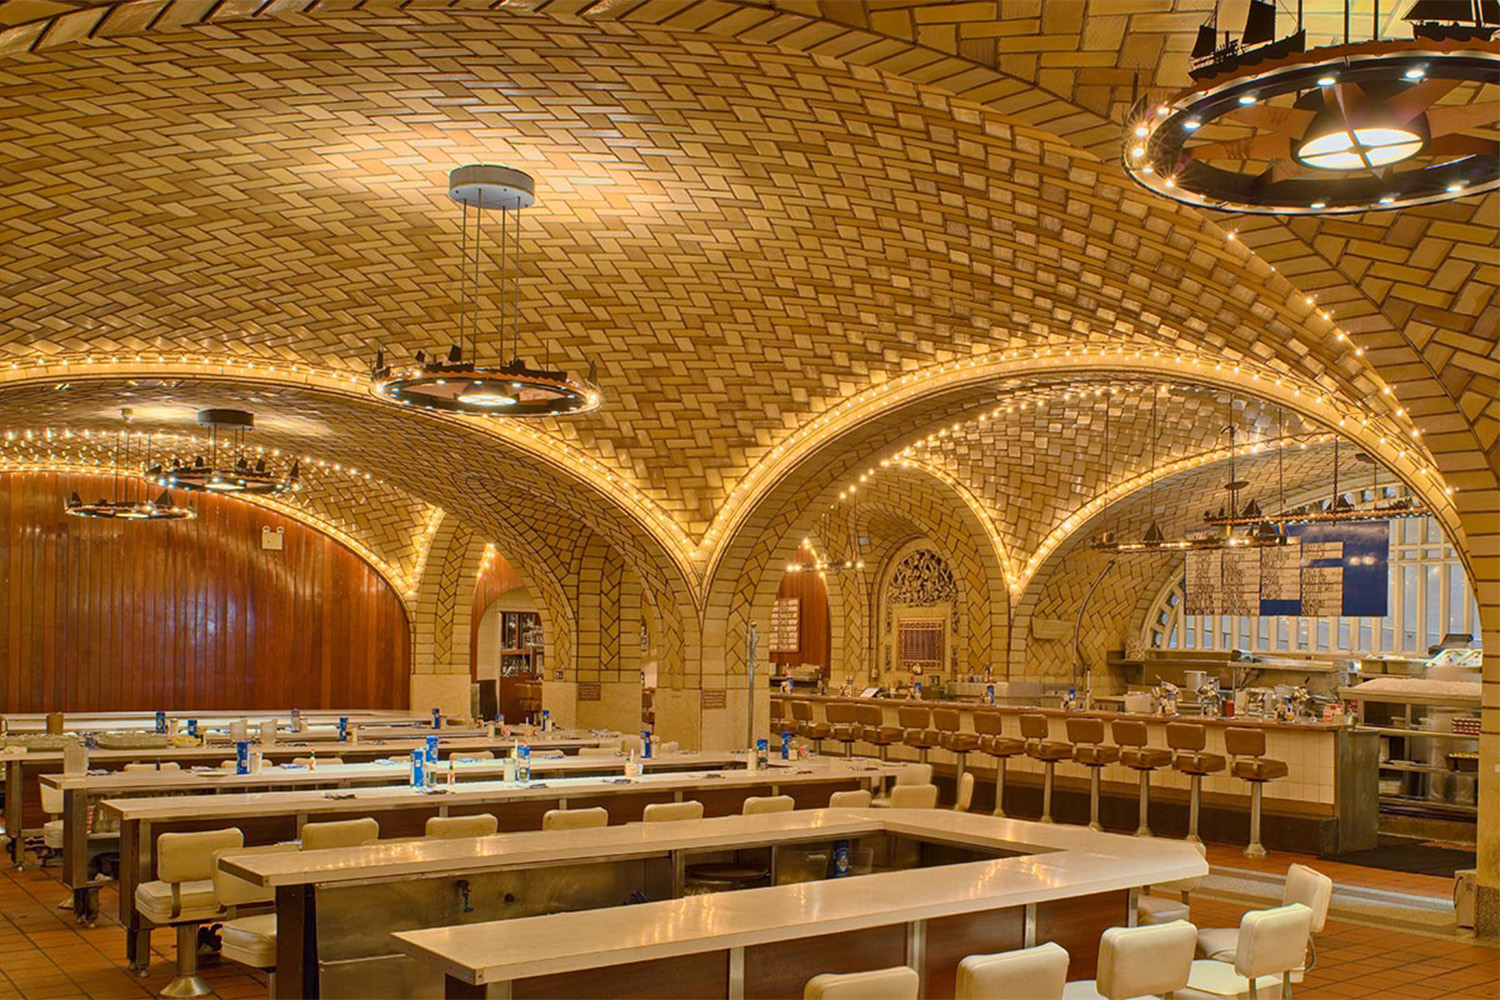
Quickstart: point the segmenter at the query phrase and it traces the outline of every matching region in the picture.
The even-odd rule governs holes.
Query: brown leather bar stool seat
[[[900,727],[886,725],[884,721],[884,708],[878,704],[861,704],[856,706],[856,713],[861,739],[877,747],[880,760],[888,760],[888,747],[892,744],[901,742],[904,734]]]
[[[779,697],[773,697],[770,701],[769,735],[772,743],[780,738],[781,733],[787,730],[786,699]]]
[[[1201,782],[1204,775],[1218,773],[1225,769],[1226,763],[1224,755],[1205,752],[1206,740],[1206,727],[1198,723],[1167,723],[1166,730],[1168,746],[1173,752],[1172,766],[1175,770],[1190,776],[1190,806],[1189,827],[1185,840],[1195,843],[1201,842],[1198,833],[1201,798]]]
[[[812,703],[808,701],[794,700],[790,705],[794,726],[793,731],[798,735],[813,742],[815,750],[821,754],[821,741],[831,734],[831,726],[826,722],[816,720]]]
[[[1044,788],[1042,814],[1039,821],[1043,823],[1052,823],[1051,810],[1055,765],[1059,760],[1071,760],[1073,756],[1072,743],[1050,740],[1050,722],[1048,716],[1036,712],[1021,715],[1020,726],[1022,735],[1025,740],[1025,755],[1044,764]]]
[[[1234,759],[1229,772],[1235,777],[1251,783],[1252,795],[1249,842],[1243,852],[1245,856],[1255,858],[1264,857],[1266,852],[1260,841],[1260,835],[1263,787],[1265,782],[1285,777],[1290,773],[1286,761],[1265,758],[1266,738],[1264,729],[1231,727],[1225,730],[1225,748]]]
[[[1150,777],[1152,771],[1170,765],[1172,761],[1172,752],[1167,749],[1148,746],[1148,728],[1144,722],[1132,720],[1114,720],[1111,725],[1111,734],[1119,750],[1121,763],[1139,773],[1138,829],[1134,832],[1136,836],[1148,837],[1152,835],[1149,826],[1149,811]]]
[[[1003,802],[1008,758],[1025,754],[1025,743],[1022,739],[1003,735],[1003,714],[996,711],[975,711],[974,716],[974,726],[980,742],[979,750],[997,759],[994,815],[1000,817],[1005,815]]]
[[[1069,740],[1073,745],[1073,761],[1090,769],[1090,815],[1089,828],[1098,831],[1103,830],[1099,817],[1101,772],[1104,767],[1121,759],[1119,747],[1105,743],[1105,725],[1102,719],[1083,717],[1071,717],[1066,720],[1066,729]]]
[[[859,738],[860,728],[857,723],[856,705],[846,702],[827,702],[825,706],[825,716],[830,728],[830,738],[844,744],[844,757],[852,757],[852,748],[855,741]]]
[[[969,753],[979,749],[980,739],[977,733],[964,732],[961,728],[961,715],[959,711],[951,709],[933,709],[932,714],[933,726],[938,732],[941,746],[955,755],[957,759],[957,778],[961,781],[966,771],[966,758]]]
[[[898,720],[903,733],[903,742],[919,751],[919,760],[923,763],[927,763],[930,749],[941,744],[941,735],[936,729],[930,728],[931,718],[931,711],[925,707],[911,706],[899,706],[898,711]]]

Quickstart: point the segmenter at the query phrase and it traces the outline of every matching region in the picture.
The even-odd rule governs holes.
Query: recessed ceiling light
[[[1332,86],[1336,81],[1336,77],[1329,75],[1320,77],[1316,82],[1318,86],[1323,87]]]
[[[1252,95],[1247,94],[1245,95],[1241,95],[1238,99],[1238,103],[1241,105],[1251,105],[1256,103],[1257,98]]]
[[[1406,79],[1416,80],[1425,77],[1425,70],[1421,67],[1414,67],[1407,70],[1404,75]]]
[[[1448,185],[1446,189],[1449,193],[1455,193],[1462,190],[1465,185],[1461,182],[1455,182]]]
[[[1384,205],[1394,203],[1395,197],[1391,195],[1387,195],[1382,197],[1381,196],[1379,203]]]
[[[1324,201],[1319,201],[1311,203],[1310,207],[1314,209],[1320,209],[1325,208],[1327,203]]]
[[[1185,130],[1192,131],[1198,129],[1201,125],[1200,121],[1196,119],[1188,119],[1183,126]]]

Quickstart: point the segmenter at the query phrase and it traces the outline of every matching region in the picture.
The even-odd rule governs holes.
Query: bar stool
[[[932,714],[933,727],[938,731],[941,746],[957,756],[957,776],[961,779],[965,775],[967,754],[979,748],[980,739],[977,733],[970,733],[961,731],[961,716],[959,711],[951,709],[933,709]]]
[[[932,784],[898,785],[892,789],[888,802],[890,808],[936,809],[938,801],[938,787]]]
[[[1148,822],[1151,771],[1170,765],[1172,761],[1172,754],[1168,749],[1149,747],[1148,742],[1148,728],[1144,722],[1133,720],[1116,720],[1111,723],[1111,732],[1114,742],[1119,748],[1121,763],[1139,773],[1138,827],[1134,835],[1142,837],[1152,836]]]
[[[1247,912],[1243,917],[1237,935],[1233,965],[1211,959],[1192,961],[1187,987],[1195,997],[1227,996],[1257,998],[1260,990],[1274,990],[1280,986],[1279,996],[1291,997],[1292,975],[1304,962],[1310,933],[1312,911],[1300,902],[1276,908]]]
[[[1193,946],[1196,940],[1196,930],[1190,923],[1180,921],[1156,926],[1109,928],[1101,935],[1096,980],[1068,982],[1063,991],[1065,1000],[1119,1000],[1147,996],[1168,996],[1188,985],[1193,965]]]
[[[1070,958],[1066,949],[1052,941],[1038,946],[993,954],[967,956],[959,963],[955,986],[955,1000],[1062,1000]]]
[[[994,816],[1005,817],[1003,805],[1007,764],[1009,758],[1026,753],[1024,740],[1003,735],[1003,715],[995,711],[975,711],[974,716],[975,729],[980,738],[980,750],[997,760]]]
[[[608,825],[609,816],[605,807],[593,807],[573,809],[550,809],[543,814],[542,830],[562,830],[600,828]]]
[[[940,745],[942,735],[935,730],[928,728],[931,721],[931,711],[924,707],[903,705],[898,708],[898,720],[902,733],[902,743],[918,750],[920,762],[927,763],[930,749]]]
[[[792,701],[790,707],[794,724],[793,732],[813,742],[815,751],[821,754],[821,741],[830,735],[831,728],[827,722],[820,722],[815,719],[812,703],[808,701]]]
[[[825,705],[825,715],[830,727],[830,735],[833,740],[843,743],[845,759],[853,756],[852,750],[854,742],[859,738],[859,727],[857,723],[857,706],[847,702],[830,702]]]
[[[176,998],[204,996],[213,991],[198,974],[197,953],[199,927],[204,923],[217,920],[226,915],[219,904],[212,878],[215,852],[243,847],[243,836],[238,827],[193,833],[164,833],[157,838],[158,879],[142,883],[135,888],[134,907],[150,925],[175,927],[176,933],[177,968],[175,977],[162,991],[161,996]]]
[[[1048,716],[1037,713],[1031,713],[1020,716],[1021,733],[1025,740],[1025,754],[1045,764],[1043,807],[1039,822],[1052,824],[1051,807],[1056,761],[1072,759],[1074,749],[1070,743],[1049,740],[1050,722]]]
[[[795,808],[795,799],[789,795],[778,795],[776,796],[750,796],[745,799],[742,806],[742,815],[746,816],[792,812]]]
[[[872,797],[870,791],[864,789],[839,791],[832,793],[827,808],[867,808],[871,807]]]
[[[857,717],[860,728],[860,739],[877,747],[880,761],[888,760],[888,746],[902,740],[903,730],[899,727],[885,725],[883,707],[878,704],[861,704],[856,706]]]
[[[1120,752],[1118,747],[1105,743],[1105,726],[1103,720],[1095,718],[1069,717],[1066,721],[1066,730],[1069,740],[1073,745],[1073,760],[1090,770],[1090,818],[1088,828],[1101,832],[1103,828],[1099,820],[1101,773],[1104,767],[1119,760]]]
[[[824,974],[814,977],[807,982],[804,989],[804,1000],[917,1000],[920,980],[916,971],[908,966],[898,966],[884,969],[846,974]]]
[[[497,817],[490,813],[464,816],[446,817],[436,816],[427,818],[423,835],[428,839],[456,839],[491,836],[497,833],[498,825]]]
[[[302,850],[356,847],[378,839],[379,835],[378,821],[370,817],[342,821],[304,824],[299,834]]]
[[[968,812],[971,808],[975,783],[974,776],[966,772],[959,775],[956,785],[956,798],[954,808],[954,812]]]
[[[772,697],[770,701],[769,734],[772,741],[776,740],[786,728],[786,700],[781,697]]]
[[[1206,745],[1206,728],[1198,724],[1173,722],[1166,725],[1166,735],[1168,746],[1174,753],[1172,764],[1174,769],[1190,776],[1190,813],[1188,831],[1185,839],[1189,842],[1199,842],[1198,830],[1201,801],[1201,782],[1204,775],[1216,773],[1225,769],[1226,763],[1222,755],[1203,752]]]
[[[1202,878],[1189,878],[1142,887],[1137,899],[1136,914],[1137,925],[1159,925],[1181,920],[1190,920],[1190,894],[1201,884]],[[1175,900],[1150,893],[1151,889],[1162,889],[1179,893],[1179,898]],[[1206,847],[1200,842],[1191,844],[1201,856],[1206,857]]]
[[[1287,762],[1263,757],[1266,751],[1266,738],[1264,729],[1232,727],[1224,730],[1226,750],[1234,759],[1231,768],[1231,775],[1251,783],[1250,840],[1243,852],[1244,856],[1254,858],[1266,857],[1266,851],[1260,841],[1263,786],[1265,782],[1288,776],[1289,770]]]
[[[219,861],[226,856],[242,857],[250,855],[295,851],[294,845],[278,844],[258,847],[214,851],[212,867],[212,880],[218,905],[231,915],[219,927],[222,959],[267,972],[268,976],[268,995],[274,997],[277,935],[277,921],[275,912],[240,915],[240,908],[274,905],[275,887],[262,887],[229,874],[219,866]]]
[[[648,823],[661,822],[670,822],[703,819],[704,810],[703,803],[694,799],[681,802],[665,803],[655,803],[646,806],[643,812],[643,821]]]
[[[1315,935],[1323,930],[1330,904],[1333,885],[1331,878],[1307,866],[1295,863],[1289,866],[1284,885],[1282,904],[1302,903],[1311,910],[1308,943],[1311,960],[1306,966],[1309,970],[1316,965]],[[1198,953],[1207,959],[1233,964],[1236,959],[1239,932],[1234,928],[1201,928],[1198,932]],[[1301,982],[1303,969],[1299,967],[1291,973],[1293,982]]]

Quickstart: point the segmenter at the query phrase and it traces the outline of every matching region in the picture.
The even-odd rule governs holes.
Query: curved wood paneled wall
[[[405,708],[409,697],[410,637],[406,611],[399,597],[376,571],[353,552],[316,530],[248,503],[210,495],[192,497],[196,520],[158,523],[101,521],[65,516],[62,501],[74,489],[86,499],[113,495],[107,477],[21,473],[0,475],[0,656],[0,712],[271,708]],[[284,549],[262,550],[261,527],[284,528]]]

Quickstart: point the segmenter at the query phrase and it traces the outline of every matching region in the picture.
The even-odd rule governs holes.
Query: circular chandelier
[[[284,474],[270,470],[262,454],[251,458],[246,449],[245,437],[254,427],[254,416],[250,412],[228,409],[205,409],[197,412],[197,423],[209,428],[209,451],[195,456],[187,462],[174,457],[169,464],[155,463],[146,468],[146,478],[157,485],[197,492],[238,493],[254,495],[275,495],[301,489],[299,464],[295,460]]]
[[[374,393],[399,404],[431,411],[474,415],[519,417],[572,415],[597,409],[601,402],[592,363],[587,380],[572,379],[565,371],[527,364],[519,356],[520,294],[520,211],[535,203],[534,182],[529,174],[505,166],[476,164],[455,168],[449,175],[449,198],[463,206],[460,289],[461,305],[458,339],[441,359],[418,350],[410,364],[387,364],[383,350],[378,351],[371,374]],[[509,362],[481,365],[477,356],[484,213],[496,209],[500,215],[498,299],[500,355],[511,354]],[[474,218],[470,237],[470,208]]]
[[[1404,18],[1412,24],[1413,39],[1364,41],[1342,45],[1305,51],[1305,31],[1275,38],[1275,6],[1266,0],[1251,0],[1245,29],[1238,40],[1226,32],[1221,42],[1217,22],[1202,26],[1193,52],[1195,84],[1158,103],[1139,101],[1128,118],[1123,162],[1137,183],[1167,198],[1207,208],[1256,214],[1328,214],[1397,209],[1483,193],[1500,188],[1500,142],[1494,138],[1500,107],[1492,88],[1500,85],[1500,51],[1481,5],[1416,3]]]
[[[122,489],[119,470],[129,464],[130,442],[129,426],[133,418],[132,410],[124,408],[121,412],[125,425],[120,432],[116,445],[114,482],[116,497],[89,502],[82,500],[75,490],[63,504],[66,515],[84,518],[115,520],[140,520],[165,521],[194,519],[195,514],[190,508],[174,504],[169,490],[164,490],[153,500],[143,495],[134,499],[122,496],[129,488]]]

